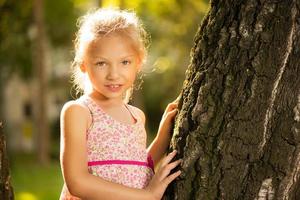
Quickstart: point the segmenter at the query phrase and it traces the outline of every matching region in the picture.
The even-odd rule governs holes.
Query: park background
[[[147,120],[148,144],[155,135],[162,113],[167,103],[176,98],[183,83],[185,71],[189,63],[190,57],[190,51],[193,46],[193,39],[202,19],[209,8],[209,2],[198,0],[102,0],[44,0],[41,12],[43,17],[42,26],[45,30],[43,40],[43,61],[39,60],[39,52],[37,52],[39,40],[39,26],[36,22],[34,14],[35,4],[41,3],[41,0],[18,1],[14,0],[0,0],[0,93],[0,116],[4,126],[3,130],[6,136],[10,165],[13,186],[16,200],[53,200],[58,199],[63,182],[60,170],[59,159],[59,115],[64,102],[75,98],[75,93],[71,90],[70,73],[70,66],[73,56],[73,42],[76,29],[76,19],[91,9],[102,7],[117,7],[136,11],[143,22],[146,29],[151,36],[151,42],[148,60],[144,67],[141,87],[133,93],[132,103],[144,110]],[[39,62],[43,62],[44,74],[42,78],[46,84],[43,85],[46,96],[45,106],[46,122],[43,130],[38,127],[40,121],[39,104],[41,85],[41,78],[38,72]],[[50,148],[41,150],[41,144]],[[45,135],[42,131],[49,132]]]

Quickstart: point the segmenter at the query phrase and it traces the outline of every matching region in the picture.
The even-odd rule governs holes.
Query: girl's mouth
[[[107,88],[109,88],[107,89],[113,92],[118,92],[122,87],[122,85],[120,84],[109,84],[104,86]]]

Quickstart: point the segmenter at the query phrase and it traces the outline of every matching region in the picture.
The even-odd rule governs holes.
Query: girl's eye
[[[126,60],[122,61],[123,66],[124,65],[128,65],[132,63],[128,60]]]
[[[100,61],[96,63],[96,66],[100,66],[101,67],[106,65],[106,62],[102,61]]]

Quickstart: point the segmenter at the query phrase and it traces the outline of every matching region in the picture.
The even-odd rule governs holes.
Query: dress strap
[[[76,102],[77,102],[87,108],[89,108],[87,109],[91,112],[89,113],[92,113],[91,107],[86,99],[86,98],[83,97],[85,96],[83,96],[79,97],[77,100],[76,98]]]
[[[133,106],[129,105],[130,104],[125,104],[125,106],[130,113],[136,121],[137,122],[141,122],[142,120],[139,115],[135,112]]]
[[[77,100],[86,106],[89,110],[92,116],[96,115],[98,112],[99,111],[97,106],[89,96],[85,95],[82,96]]]
[[[85,107],[89,110],[91,116],[91,120],[92,120],[90,125],[87,131],[88,133],[90,130],[94,125],[95,121],[94,114],[95,112],[93,107],[84,94],[83,96],[82,96],[76,100],[77,102]]]

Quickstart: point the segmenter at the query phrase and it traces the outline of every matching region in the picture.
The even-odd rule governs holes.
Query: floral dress
[[[88,96],[84,95],[76,101],[88,108],[92,116],[92,123],[86,133],[87,160],[88,159],[87,165],[89,173],[109,181],[121,184],[129,187],[142,189],[146,187],[154,174],[154,167],[152,159],[146,150],[146,131],[142,120],[131,105],[125,104],[125,105],[135,120],[135,124],[126,124],[116,120],[106,113],[103,110],[95,101]],[[71,200],[80,199],[71,195],[64,184],[60,199],[63,200]]]

